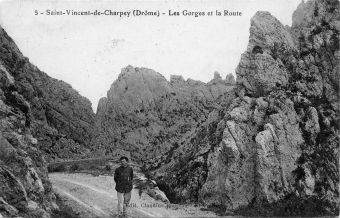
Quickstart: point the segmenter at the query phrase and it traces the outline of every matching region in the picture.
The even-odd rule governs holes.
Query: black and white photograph
[[[148,217],[181,218],[208,217],[339,217],[340,67],[340,0],[180,0],[127,1],[63,0],[0,0],[0,218],[144,218]]]

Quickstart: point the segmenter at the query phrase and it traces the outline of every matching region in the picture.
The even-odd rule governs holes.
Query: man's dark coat
[[[115,169],[114,180],[116,183],[115,191],[122,193],[127,193],[131,191],[133,187],[132,183],[133,175],[133,170],[130,166],[126,166],[126,167],[121,166]]]

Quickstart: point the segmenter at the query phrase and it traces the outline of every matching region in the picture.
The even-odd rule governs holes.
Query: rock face
[[[41,153],[37,148],[37,140],[33,136],[27,123],[30,117],[30,106],[23,96],[14,91],[13,98],[7,91],[15,87],[15,81],[3,66],[0,76],[0,141],[0,215],[7,217],[23,216],[32,217],[49,217],[50,210],[55,208],[53,198],[52,188],[47,176],[46,162]],[[8,98],[12,98],[12,102],[8,101]]]
[[[66,159],[70,157],[74,158],[85,154],[86,146],[89,146],[93,131],[94,117],[89,101],[81,96],[67,84],[49,77],[34,66],[21,53],[13,41],[0,26],[0,217],[13,217],[46,218],[50,217],[51,211],[57,208],[48,175],[45,157],[51,160],[58,158]]]
[[[208,157],[208,165],[209,173],[200,193],[204,202],[211,205],[223,203],[229,209],[233,209],[250,204],[253,200],[260,201],[265,200],[269,202],[276,201],[283,197],[285,193],[289,193],[293,191],[294,178],[291,172],[297,167],[296,160],[301,154],[300,146],[304,141],[299,127],[298,116],[294,109],[294,102],[284,97],[280,99],[274,99],[267,95],[275,88],[287,85],[289,78],[289,72],[284,66],[281,60],[273,58],[271,54],[271,47],[275,42],[279,42],[286,47],[293,47],[293,40],[287,29],[275,18],[267,12],[257,12],[251,20],[250,38],[247,50],[242,56],[239,64],[236,70],[238,90],[244,95],[239,98],[235,99],[229,108],[222,122],[225,126],[221,141],[214,152],[210,153]]]
[[[238,90],[245,89],[245,96],[254,97],[250,100],[244,97],[242,101],[253,102],[252,109],[245,109],[243,114],[253,115],[247,119],[239,118],[235,126],[240,125],[240,121],[249,123],[242,129],[252,129],[265,124],[262,131],[257,132],[253,130],[254,136],[242,134],[242,130],[236,132],[239,137],[243,139],[247,138],[254,144],[246,149],[247,153],[242,161],[238,160],[238,152],[235,153],[235,167],[226,172],[226,194],[232,208],[248,204],[250,200],[273,202],[283,199],[287,193],[299,192],[299,197],[307,195],[318,196],[319,200],[325,198],[330,205],[337,201],[338,189],[332,184],[339,184],[338,170],[332,167],[338,158],[337,152],[339,139],[336,135],[339,130],[338,126],[330,123],[339,121],[335,117],[339,115],[339,104],[338,86],[334,81],[339,75],[339,1],[311,1],[307,3],[301,3],[293,17],[293,26],[291,30],[279,24],[272,24],[274,18],[270,18],[268,14],[259,12],[254,16],[250,30],[250,41],[247,52],[243,56],[237,69],[238,83]],[[250,179],[242,180],[248,170],[244,169],[251,150],[256,153],[252,157],[254,173],[253,190],[245,190],[241,188]],[[321,184],[320,178],[325,174],[334,175],[327,178],[327,182]],[[320,121],[330,124],[320,128]],[[234,147],[228,138],[229,150]],[[315,160],[316,156],[323,156],[323,160]],[[243,149],[238,146],[238,151],[242,154]],[[330,206],[329,211],[338,208]],[[275,26],[281,29],[271,29]],[[249,143],[243,141],[243,146]],[[330,111],[326,116],[325,110]],[[224,133],[224,138],[229,135]],[[228,145],[227,142],[220,145]],[[234,118],[231,111],[230,116]]]
[[[173,196],[168,200],[181,202],[200,201],[207,205],[220,207],[247,215],[246,211],[268,216],[297,215],[315,215],[338,214],[339,180],[337,164],[339,157],[339,93],[339,15],[339,1],[320,1],[301,3],[293,17],[293,28],[285,27],[275,18],[267,12],[257,12],[251,21],[249,45],[236,70],[238,97],[226,104],[227,107],[217,108],[208,115],[204,123],[168,156],[168,161],[161,165],[154,172],[157,183],[168,196]],[[215,80],[220,80],[216,75]]]
[[[270,202],[278,200],[287,192],[291,192],[294,182],[294,178],[291,172],[297,167],[296,162],[297,158],[301,155],[300,145],[303,141],[298,121],[298,116],[294,110],[293,103],[288,99],[282,100],[281,105],[275,107],[275,111],[271,114],[268,112],[275,103],[272,99],[262,98],[253,99],[245,96],[243,101],[238,98],[234,100],[222,122],[225,126],[223,132],[222,139],[215,152],[211,153],[208,158],[208,163],[209,171],[207,180],[202,189],[201,194],[202,200],[208,204],[218,204],[223,198],[223,203],[227,205],[227,209],[235,209],[243,205],[248,205],[255,199],[259,201],[264,199]]]
[[[236,85],[235,79],[233,75],[231,73],[227,75],[225,80],[226,84],[235,85]]]
[[[245,89],[246,95],[257,97],[267,94],[273,87],[287,85],[288,79],[288,73],[281,62],[275,59],[269,54],[271,46],[275,42],[279,42],[286,46],[293,47],[293,41],[291,36],[284,26],[274,17],[268,12],[257,12],[251,20],[250,35],[249,43],[246,52],[242,54],[240,62],[236,70],[238,89]]]
[[[9,80],[14,84],[8,89],[3,91],[4,95],[8,101],[14,104],[19,99],[24,99],[28,102],[25,108],[20,108],[25,112],[26,120],[26,126],[30,126],[32,133],[39,141],[37,148],[45,154],[48,160],[74,158],[86,155],[87,149],[90,145],[93,134],[94,114],[91,109],[91,103],[85,98],[81,96],[68,84],[50,77],[29,62],[28,58],[23,56],[13,41],[0,26],[0,73],[8,76]]]
[[[137,162],[146,163],[150,160],[153,162],[176,147],[183,143],[182,139],[192,134],[195,128],[203,122],[208,114],[227,93],[235,87],[227,84],[216,71],[215,78],[207,84],[189,79],[186,81],[180,76],[171,76],[170,83],[160,74],[152,70],[144,68],[135,68],[129,66],[124,68],[118,78],[112,85],[107,95],[108,97],[100,100],[96,116],[96,126],[99,131],[96,141],[97,146],[94,151],[105,151],[107,155],[119,155],[123,151],[129,151],[133,160]]]

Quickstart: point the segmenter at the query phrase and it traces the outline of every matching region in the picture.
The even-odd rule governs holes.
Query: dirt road
[[[53,173],[49,175],[54,190],[67,206],[68,210],[73,210],[76,215],[83,218],[103,218],[116,217],[117,213],[117,200],[116,191],[114,190],[115,184],[112,176],[93,176],[89,174],[79,173]],[[133,189],[128,213],[129,217],[216,217],[216,215],[209,211],[201,211],[200,208],[187,205],[168,205],[160,201],[155,200],[149,196],[143,193],[140,198],[137,189]]]

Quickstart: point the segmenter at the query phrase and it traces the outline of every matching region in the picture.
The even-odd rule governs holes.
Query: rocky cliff
[[[206,84],[202,82],[189,79],[186,81],[180,76],[171,76],[170,82],[165,79],[161,74],[152,70],[144,68],[135,68],[129,66],[124,68],[118,78],[112,85],[107,95],[107,98],[102,98],[99,102],[96,118],[96,127],[99,133],[96,139],[96,146],[95,151],[105,152],[105,155],[114,155],[125,154],[132,157],[133,160],[140,163],[150,164],[179,146],[192,134],[198,126],[206,120],[208,113],[214,109],[223,99],[227,97],[229,92],[234,88],[233,79],[229,75],[228,80],[223,80],[217,72],[215,72],[214,79],[210,82]]]
[[[7,96],[7,100],[15,105],[16,98],[22,98],[26,100],[28,104],[24,110],[26,118],[26,126],[29,126],[33,134],[39,141],[38,147],[46,156],[47,160],[75,158],[85,156],[93,136],[94,118],[95,116],[91,108],[91,104],[89,100],[83,97],[68,84],[59,80],[53,79],[29,62],[28,58],[23,56],[13,41],[1,27],[0,30],[0,41],[1,45],[0,50],[0,73],[10,75],[15,84],[2,92]]]
[[[81,96],[66,83],[51,78],[42,72],[25,57],[21,53],[13,41],[0,26],[0,215],[7,217],[24,217],[31,218],[50,217],[51,211],[57,208],[47,172],[45,156],[49,160],[75,158],[85,156],[93,133],[94,115],[89,101]]]
[[[339,180],[338,162],[339,158],[339,56],[339,1],[320,1],[301,3],[293,16],[293,24],[291,28],[283,25],[268,12],[257,12],[251,20],[250,37],[247,51],[243,54],[236,70],[238,97],[230,102],[228,107],[217,109],[210,113],[204,123],[176,149],[172,151],[170,160],[155,170],[154,175],[157,181],[172,201],[185,202],[198,201],[210,206],[218,206],[226,211],[233,211],[246,215],[280,216],[285,215],[315,215],[338,214]]]

